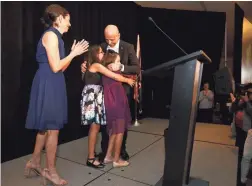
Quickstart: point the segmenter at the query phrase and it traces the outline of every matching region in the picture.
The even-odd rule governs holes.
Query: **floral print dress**
[[[81,124],[84,125],[89,125],[93,123],[102,125],[106,125],[106,119],[104,101],[104,95],[103,88],[101,84],[101,78],[99,74],[98,73],[94,73],[87,71],[85,75],[85,85],[82,92],[82,98],[80,103],[81,109]]]

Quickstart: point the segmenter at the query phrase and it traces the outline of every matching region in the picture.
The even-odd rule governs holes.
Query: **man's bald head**
[[[108,35],[115,34],[119,34],[119,31],[117,26],[115,25],[107,25],[104,31],[104,34],[110,34]]]
[[[115,25],[107,25],[104,31],[104,33],[105,39],[107,43],[110,47],[114,47],[120,38],[120,34],[117,26]]]

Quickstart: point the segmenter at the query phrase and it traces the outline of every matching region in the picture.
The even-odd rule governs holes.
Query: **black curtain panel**
[[[238,4],[235,3],[235,11],[234,26],[235,24],[234,31],[234,39],[233,64],[233,69],[234,79],[236,83],[241,83],[241,72],[242,54],[242,39],[243,27],[244,11],[240,8]]]
[[[212,64],[205,65],[203,70],[202,81],[208,81],[213,86],[213,81],[212,74],[217,70],[219,66],[224,39],[225,27],[225,21],[226,17],[225,13],[192,11],[160,9],[156,8],[142,8],[138,11],[139,19],[139,28],[141,40],[141,45],[143,68],[147,69],[176,58],[186,55],[171,41],[159,31],[149,19],[150,16],[162,30],[166,33],[184,50],[189,54],[196,51],[203,50],[212,60]],[[165,79],[153,79],[146,78],[144,81],[144,92],[143,96],[145,113],[149,113],[153,116],[160,115],[164,118],[168,118],[169,107],[171,96],[173,77],[173,72],[172,69]],[[160,107],[154,112],[147,108]],[[180,90],[185,91],[185,95],[187,90]]]
[[[37,65],[35,57],[36,50],[36,46],[44,30],[43,25],[39,22],[47,5],[54,3],[62,5],[70,12],[72,28],[63,37],[67,54],[69,52],[74,39],[80,40],[84,38],[90,42],[90,45],[94,44],[98,44],[104,41],[104,29],[107,24],[114,24],[118,25],[122,39],[136,45],[137,36],[136,17],[137,5],[132,2],[72,2],[2,2],[1,12],[2,16],[2,112],[2,162],[31,153],[34,146],[36,131],[32,131],[25,129],[25,121],[28,108],[31,87],[33,78],[37,69]],[[81,78],[80,66],[84,57],[83,55],[73,60],[69,68],[65,72],[68,97],[68,108],[69,112],[68,119],[69,122],[61,132],[59,138],[59,143],[64,143],[87,135],[89,129],[80,125],[80,99],[83,86]]]

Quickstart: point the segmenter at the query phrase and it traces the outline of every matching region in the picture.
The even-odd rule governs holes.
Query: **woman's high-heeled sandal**
[[[27,178],[33,176],[31,175],[33,171],[34,174],[35,173],[36,176],[40,176],[41,174],[41,167],[37,167],[33,166],[33,164],[32,160],[29,160],[26,165],[25,168],[24,172],[24,176],[27,177]]]
[[[47,186],[48,185],[48,181],[49,182],[55,186],[63,186],[68,184],[66,180],[61,179],[57,173],[51,174],[49,170],[48,169],[44,169],[42,176],[42,184],[43,186]],[[52,179],[54,178],[52,177],[56,178],[57,179]],[[59,181],[57,182],[56,180],[57,180]]]

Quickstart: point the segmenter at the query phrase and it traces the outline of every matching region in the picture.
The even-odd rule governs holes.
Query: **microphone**
[[[171,40],[184,54],[188,55],[176,42],[163,31],[155,22],[152,18],[153,17],[148,17],[148,20],[152,22],[155,26],[157,28],[168,38],[170,39],[168,40]]]

